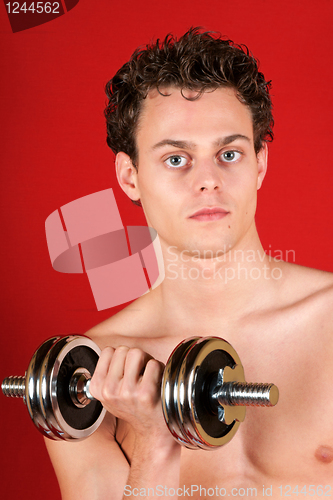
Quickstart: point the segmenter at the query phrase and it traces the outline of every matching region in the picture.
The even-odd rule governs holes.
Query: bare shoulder
[[[285,292],[289,292],[290,296],[294,295],[296,297],[294,298],[305,299],[312,296],[321,296],[324,300],[330,297],[333,291],[333,273],[286,262],[281,262],[281,269],[283,278],[283,287]]]
[[[283,277],[280,289],[280,293],[283,297],[282,302],[286,307],[290,307],[296,310],[301,309],[304,317],[309,319],[314,318],[327,326],[331,330],[331,322],[333,318],[333,273],[284,262],[281,262],[281,268]]]

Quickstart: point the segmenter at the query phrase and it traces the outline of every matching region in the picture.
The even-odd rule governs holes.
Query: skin
[[[214,489],[214,494],[194,491],[191,498],[221,498],[221,493],[214,488],[225,488],[227,496],[237,496],[236,488],[256,488],[257,496],[263,496],[263,485],[267,496],[278,498],[306,486],[306,496],[321,496],[317,485],[323,485],[323,496],[333,495],[330,486],[333,475],[333,401],[328,395],[332,384],[332,319],[333,279],[332,274],[270,259],[264,252],[258,236],[254,220],[258,190],[261,186],[267,169],[267,148],[265,144],[257,155],[254,149],[252,119],[249,109],[238,100],[233,90],[223,88],[204,94],[196,102],[184,99],[177,88],[168,88],[169,98],[151,90],[143,105],[137,135],[138,169],[134,168],[128,156],[122,152],[117,155],[116,166],[119,183],[131,199],[140,199],[149,225],[157,230],[161,245],[166,277],[160,285],[111,318],[86,333],[104,348],[89,389],[109,412],[100,428],[88,439],[78,443],[46,442],[65,499],[122,499],[126,484],[131,492],[136,487],[140,498],[152,498],[144,492],[159,485],[172,488],[197,486]],[[188,450],[173,440],[163,420],[159,392],[159,385],[164,364],[174,347],[182,340],[193,335],[223,337],[237,350],[249,381],[274,382],[280,389],[280,400],[275,408],[248,408],[246,418],[233,439],[225,446],[212,451]],[[225,210],[224,217],[202,220],[192,215],[204,207],[219,207]],[[239,496],[255,496],[254,491],[239,490]],[[158,498],[171,498],[166,494]]]

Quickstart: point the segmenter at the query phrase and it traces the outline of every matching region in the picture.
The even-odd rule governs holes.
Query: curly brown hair
[[[221,87],[235,88],[238,99],[252,111],[255,150],[257,154],[262,147],[263,142],[273,140],[273,123],[271,99],[269,93],[271,82],[265,80],[264,76],[258,69],[258,63],[245,45],[238,45],[230,40],[225,39],[213,32],[201,32],[200,28],[192,28],[178,39],[169,34],[161,43],[159,39],[153,44],[136,50],[128,62],[124,64],[106,86],[108,104],[105,110],[107,125],[107,144],[115,154],[122,151],[129,155],[135,168],[138,156],[135,137],[141,103],[151,89],[156,89],[163,95],[159,89],[170,85],[181,90],[187,89],[199,92],[193,99],[199,98],[203,92]]]

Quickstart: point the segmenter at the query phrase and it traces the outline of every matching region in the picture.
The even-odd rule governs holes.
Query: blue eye
[[[174,156],[170,156],[165,162],[169,167],[177,168],[185,166],[188,160],[186,159],[188,158],[178,155],[172,155]]]
[[[221,156],[223,161],[231,163],[236,161],[240,159],[241,153],[240,153],[236,151],[231,150],[223,152]]]

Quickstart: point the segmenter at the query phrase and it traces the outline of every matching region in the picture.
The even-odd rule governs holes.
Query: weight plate
[[[222,339],[214,337],[207,337],[197,342],[184,358],[179,373],[179,388],[178,403],[183,421],[183,425],[187,438],[197,446],[203,449],[211,449],[225,444],[235,435],[240,423],[235,420],[229,426],[219,420],[217,411],[210,400],[212,379],[219,371],[227,366],[233,367],[237,364],[241,364],[237,354],[230,344]]]
[[[54,337],[44,342],[36,351],[31,359],[26,373],[25,392],[25,400],[31,419],[39,431],[46,437],[53,439],[57,439],[57,437],[51,430],[41,408],[40,389],[40,371],[46,355],[54,344],[61,337]]]
[[[43,406],[46,418],[49,425],[52,430],[59,438],[67,441],[84,439],[90,435],[98,428],[104,417],[106,411],[98,400],[93,400],[85,408],[78,408],[72,401],[69,392],[69,383],[74,371],[78,368],[86,368],[92,375],[94,371],[100,354],[100,350],[96,344],[91,340],[87,338],[79,336],[69,336],[63,338],[55,344],[48,354],[43,367],[42,374],[43,379],[42,386],[44,388],[42,396]]]
[[[188,351],[197,341],[201,337],[192,337],[178,344],[171,354],[166,364],[162,379],[161,394],[162,407],[165,420],[168,427],[173,437],[181,444],[192,449],[196,449],[187,438],[183,430],[181,420],[178,411],[177,403],[178,391],[178,375],[181,364],[184,357]]]

